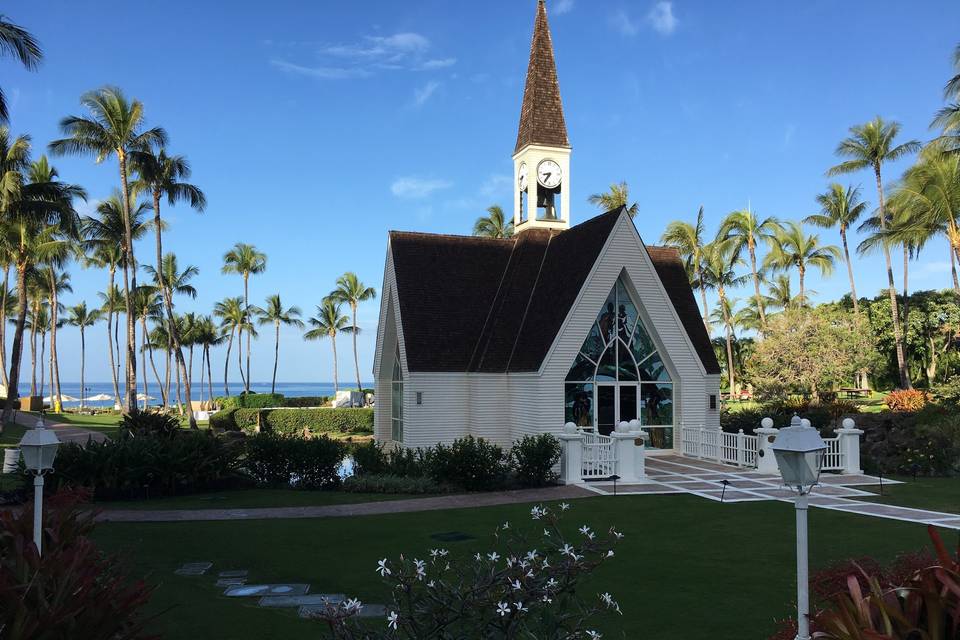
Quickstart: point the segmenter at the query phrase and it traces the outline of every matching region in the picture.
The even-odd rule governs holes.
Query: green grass
[[[861,413],[878,413],[888,410],[883,400],[889,391],[871,391],[870,397],[862,398],[848,399],[841,394],[838,394],[838,400],[847,401],[857,404]],[[753,400],[739,401],[728,401],[724,402],[724,407],[732,412],[761,409],[762,403]]]
[[[294,611],[258,609],[252,600],[226,599],[214,585],[215,576],[179,577],[172,572],[182,561],[214,561],[214,570],[249,569],[252,581],[310,582],[315,592],[349,593],[369,602],[385,601],[388,591],[373,572],[377,559],[406,553],[421,556],[441,544],[457,555],[490,550],[490,533],[505,519],[539,533],[529,518],[529,504],[498,507],[346,518],[174,523],[116,523],[99,525],[95,537],[105,549],[123,554],[135,574],[158,586],[148,610],[162,613],[152,629],[169,637],[291,639],[324,637],[320,623],[298,620]],[[794,597],[794,510],[787,504],[776,502],[721,504],[689,496],[593,497],[572,502],[569,525],[587,524],[602,531],[615,524],[627,536],[617,548],[615,560],[604,567],[585,584],[584,595],[607,591],[619,598],[625,615],[605,619],[599,626],[607,638],[642,638],[646,640],[716,640],[766,637],[774,628],[773,620],[790,614]],[[818,509],[810,512],[811,560],[813,568],[844,558],[869,555],[888,561],[900,552],[927,546],[925,526]],[[439,544],[431,533],[462,531],[477,539]]]
[[[427,497],[422,495],[362,493],[354,493],[339,491],[301,491],[289,489],[244,489],[134,501],[114,501],[97,503],[97,507],[104,509],[158,510],[175,509],[191,510],[204,509],[234,509],[280,507],[295,507],[335,505]]]
[[[942,477],[936,478],[920,477],[915,480],[911,477],[895,475],[893,479],[903,481],[907,484],[893,485],[884,485],[883,496],[879,496],[879,487],[863,487],[863,489],[877,494],[876,498],[862,498],[866,500],[879,503],[960,514],[960,477]]]
[[[5,425],[3,432],[0,436],[0,450],[9,447],[14,447],[18,445],[26,429],[24,426],[19,424],[10,422]]]

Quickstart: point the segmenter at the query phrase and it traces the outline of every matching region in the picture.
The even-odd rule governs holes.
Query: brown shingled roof
[[[522,104],[515,153],[530,144],[539,144],[558,147],[569,147],[554,57],[552,42],[544,0],[539,0],[537,10]]]
[[[408,364],[411,371],[514,372],[538,370],[622,211],[615,209],[564,231],[531,230],[509,239],[496,239],[391,231],[390,241]],[[708,373],[719,373],[719,367],[677,252],[670,248],[648,247],[648,252],[678,314]]]

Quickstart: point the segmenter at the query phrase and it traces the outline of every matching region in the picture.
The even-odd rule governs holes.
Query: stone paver
[[[311,507],[287,507],[244,509],[160,510],[151,511],[106,509],[99,513],[97,520],[111,522],[159,522],[280,519],[343,517],[482,507],[531,502],[575,499],[595,495],[591,490],[576,486],[557,487],[489,493],[466,494],[413,499]]]

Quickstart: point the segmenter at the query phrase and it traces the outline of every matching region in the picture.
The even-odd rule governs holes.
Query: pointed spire
[[[546,11],[545,0],[538,0],[536,17],[522,105],[515,153],[530,144],[539,144],[558,147],[569,147],[555,63],[551,36]]]

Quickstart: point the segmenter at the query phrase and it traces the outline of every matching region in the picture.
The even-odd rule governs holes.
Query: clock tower
[[[559,88],[551,36],[547,19],[545,0],[538,0],[518,133],[514,154],[514,226],[517,233],[532,229],[562,230],[569,228],[570,175],[569,170],[571,149],[568,139]]]

